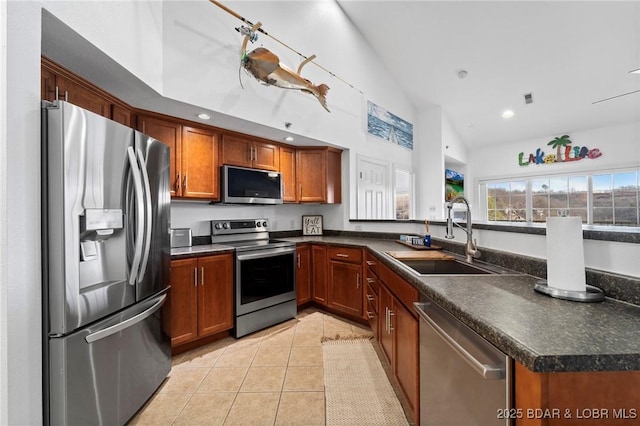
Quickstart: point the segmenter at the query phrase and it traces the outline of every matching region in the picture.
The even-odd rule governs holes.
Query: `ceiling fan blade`
[[[600,100],[594,102],[591,104],[595,104],[603,102],[614,99],[632,94],[640,92],[640,90],[637,90],[633,91],[618,95]]]

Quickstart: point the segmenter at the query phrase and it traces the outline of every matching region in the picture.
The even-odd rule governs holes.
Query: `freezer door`
[[[125,311],[97,324],[64,337],[49,339],[49,403],[50,411],[48,421],[52,425],[124,425],[155,391],[167,376],[171,367],[170,339],[163,331],[161,319],[161,307],[165,300],[166,293],[133,306]]]
[[[169,158],[170,154],[169,147],[157,140],[136,131],[135,136],[135,148],[139,163],[143,182],[145,213],[144,220],[145,232],[139,268],[137,274],[137,300],[141,300],[161,290],[169,285],[170,261],[170,217]]]
[[[42,186],[47,189],[43,195],[44,215],[45,261],[44,288],[47,305],[48,333],[57,335],[65,334],[135,303],[135,287],[128,283],[130,270],[126,247],[133,243],[125,228],[128,215],[124,194],[131,171],[128,149],[133,146],[133,130],[127,127],[68,103],[61,101],[55,105],[46,108],[44,127],[43,156],[46,160]]]

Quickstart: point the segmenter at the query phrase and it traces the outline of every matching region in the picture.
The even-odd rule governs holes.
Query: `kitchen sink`
[[[494,266],[490,266],[471,264],[464,261],[456,260],[408,259],[396,259],[396,260],[417,273],[423,275],[473,275],[496,274],[500,274],[512,272]]]

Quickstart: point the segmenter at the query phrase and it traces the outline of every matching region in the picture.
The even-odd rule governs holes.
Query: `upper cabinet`
[[[42,58],[41,77],[41,96],[43,100],[53,101],[58,99],[67,101],[90,111],[128,126],[131,126],[131,121],[132,111],[128,106],[109,94],[103,91],[82,78],[70,72],[45,58]]]
[[[206,129],[183,126],[182,131],[182,142],[181,169],[183,176],[182,192],[181,196],[187,198],[198,198],[215,200],[219,199],[218,134],[210,130]]]
[[[283,196],[283,201],[287,203],[293,203],[297,202],[296,181],[296,150],[294,147],[284,146],[280,146],[280,171],[282,180]]]
[[[296,158],[296,173],[298,196],[298,202],[329,203],[333,203],[337,204],[341,203],[341,157],[342,151],[329,147],[315,148],[298,147]]]
[[[137,129],[143,133],[152,137],[162,142],[170,148],[170,181],[171,197],[182,196],[181,152],[182,126],[178,123],[149,115],[139,114],[137,118]]]
[[[280,159],[279,152],[279,146],[274,144],[254,140],[247,137],[243,137],[225,134],[222,138],[222,142],[220,152],[221,164],[231,165],[266,170],[278,171]]]
[[[140,114],[138,118],[138,129],[142,132],[157,139],[170,147],[171,156],[170,163],[170,178],[171,196],[176,197],[198,199],[215,200],[219,199],[218,146],[218,134],[209,129],[188,126],[150,114],[146,115]]]

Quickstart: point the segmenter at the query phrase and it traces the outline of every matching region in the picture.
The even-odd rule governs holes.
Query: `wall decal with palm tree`
[[[551,153],[546,155],[542,148],[537,148],[535,153],[530,153],[526,161],[523,151],[518,154],[519,166],[527,166],[530,164],[549,164],[576,161],[581,160],[585,158],[594,159],[602,156],[602,152],[597,148],[591,149],[585,146],[581,146],[573,145],[569,135],[564,135],[556,137],[546,144],[557,151],[555,154]]]

